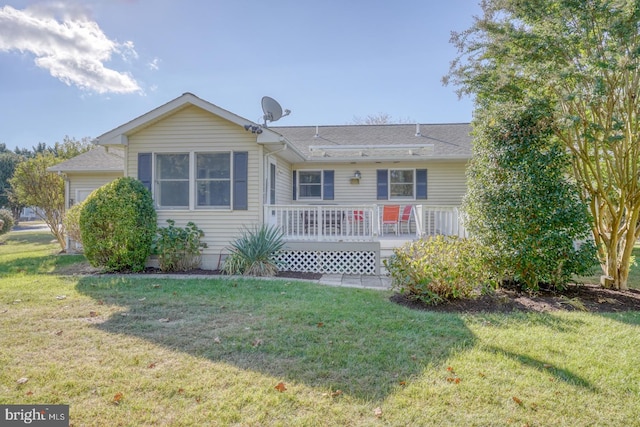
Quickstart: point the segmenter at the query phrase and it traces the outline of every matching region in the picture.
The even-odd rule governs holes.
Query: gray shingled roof
[[[471,159],[471,126],[467,123],[462,124],[419,124],[419,135],[416,135],[418,128],[416,124],[366,125],[272,127],[268,128],[281,134],[305,156],[311,161],[362,160],[366,159],[401,160],[449,159]]]
[[[111,148],[107,151],[104,146],[96,146],[96,147],[75,157],[48,168],[50,172],[110,172],[123,171],[124,165],[124,154],[122,150]]]

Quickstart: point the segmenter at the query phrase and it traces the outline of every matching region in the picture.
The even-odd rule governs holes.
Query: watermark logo
[[[0,425],[9,427],[12,426],[26,426],[49,427],[69,427],[69,405],[0,405]]]

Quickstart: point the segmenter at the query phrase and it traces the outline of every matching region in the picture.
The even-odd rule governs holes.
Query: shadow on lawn
[[[320,287],[314,284],[241,280],[183,280],[105,278],[85,277],[76,285],[79,291],[103,303],[122,307],[125,311],[113,315],[95,327],[108,332],[136,336],[173,350],[269,375],[279,379],[342,392],[363,399],[383,399],[403,382],[420,375],[427,365],[440,363],[453,352],[473,346],[475,338],[459,315],[414,311],[389,303],[385,294],[349,289]]]

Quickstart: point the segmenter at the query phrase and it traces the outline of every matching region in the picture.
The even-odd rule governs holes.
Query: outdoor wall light
[[[361,174],[360,171],[356,170],[354,173],[353,178],[359,180],[361,178]]]

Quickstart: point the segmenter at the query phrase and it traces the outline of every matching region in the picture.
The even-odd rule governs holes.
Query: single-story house
[[[379,272],[381,260],[394,247],[423,234],[464,234],[458,218],[458,209],[466,189],[466,166],[471,156],[470,124],[404,124],[316,126],[273,126],[259,125],[189,93],[185,94],[98,137],[97,148],[49,169],[65,175],[67,207],[80,202],[95,189],[119,176],[135,177],[144,183],[152,193],[158,214],[158,226],[166,226],[166,219],[173,219],[179,227],[191,220],[204,231],[207,245],[202,258],[202,268],[219,269],[231,243],[248,227],[261,224],[277,226],[283,231],[287,246],[280,256],[291,270],[375,274]]]

